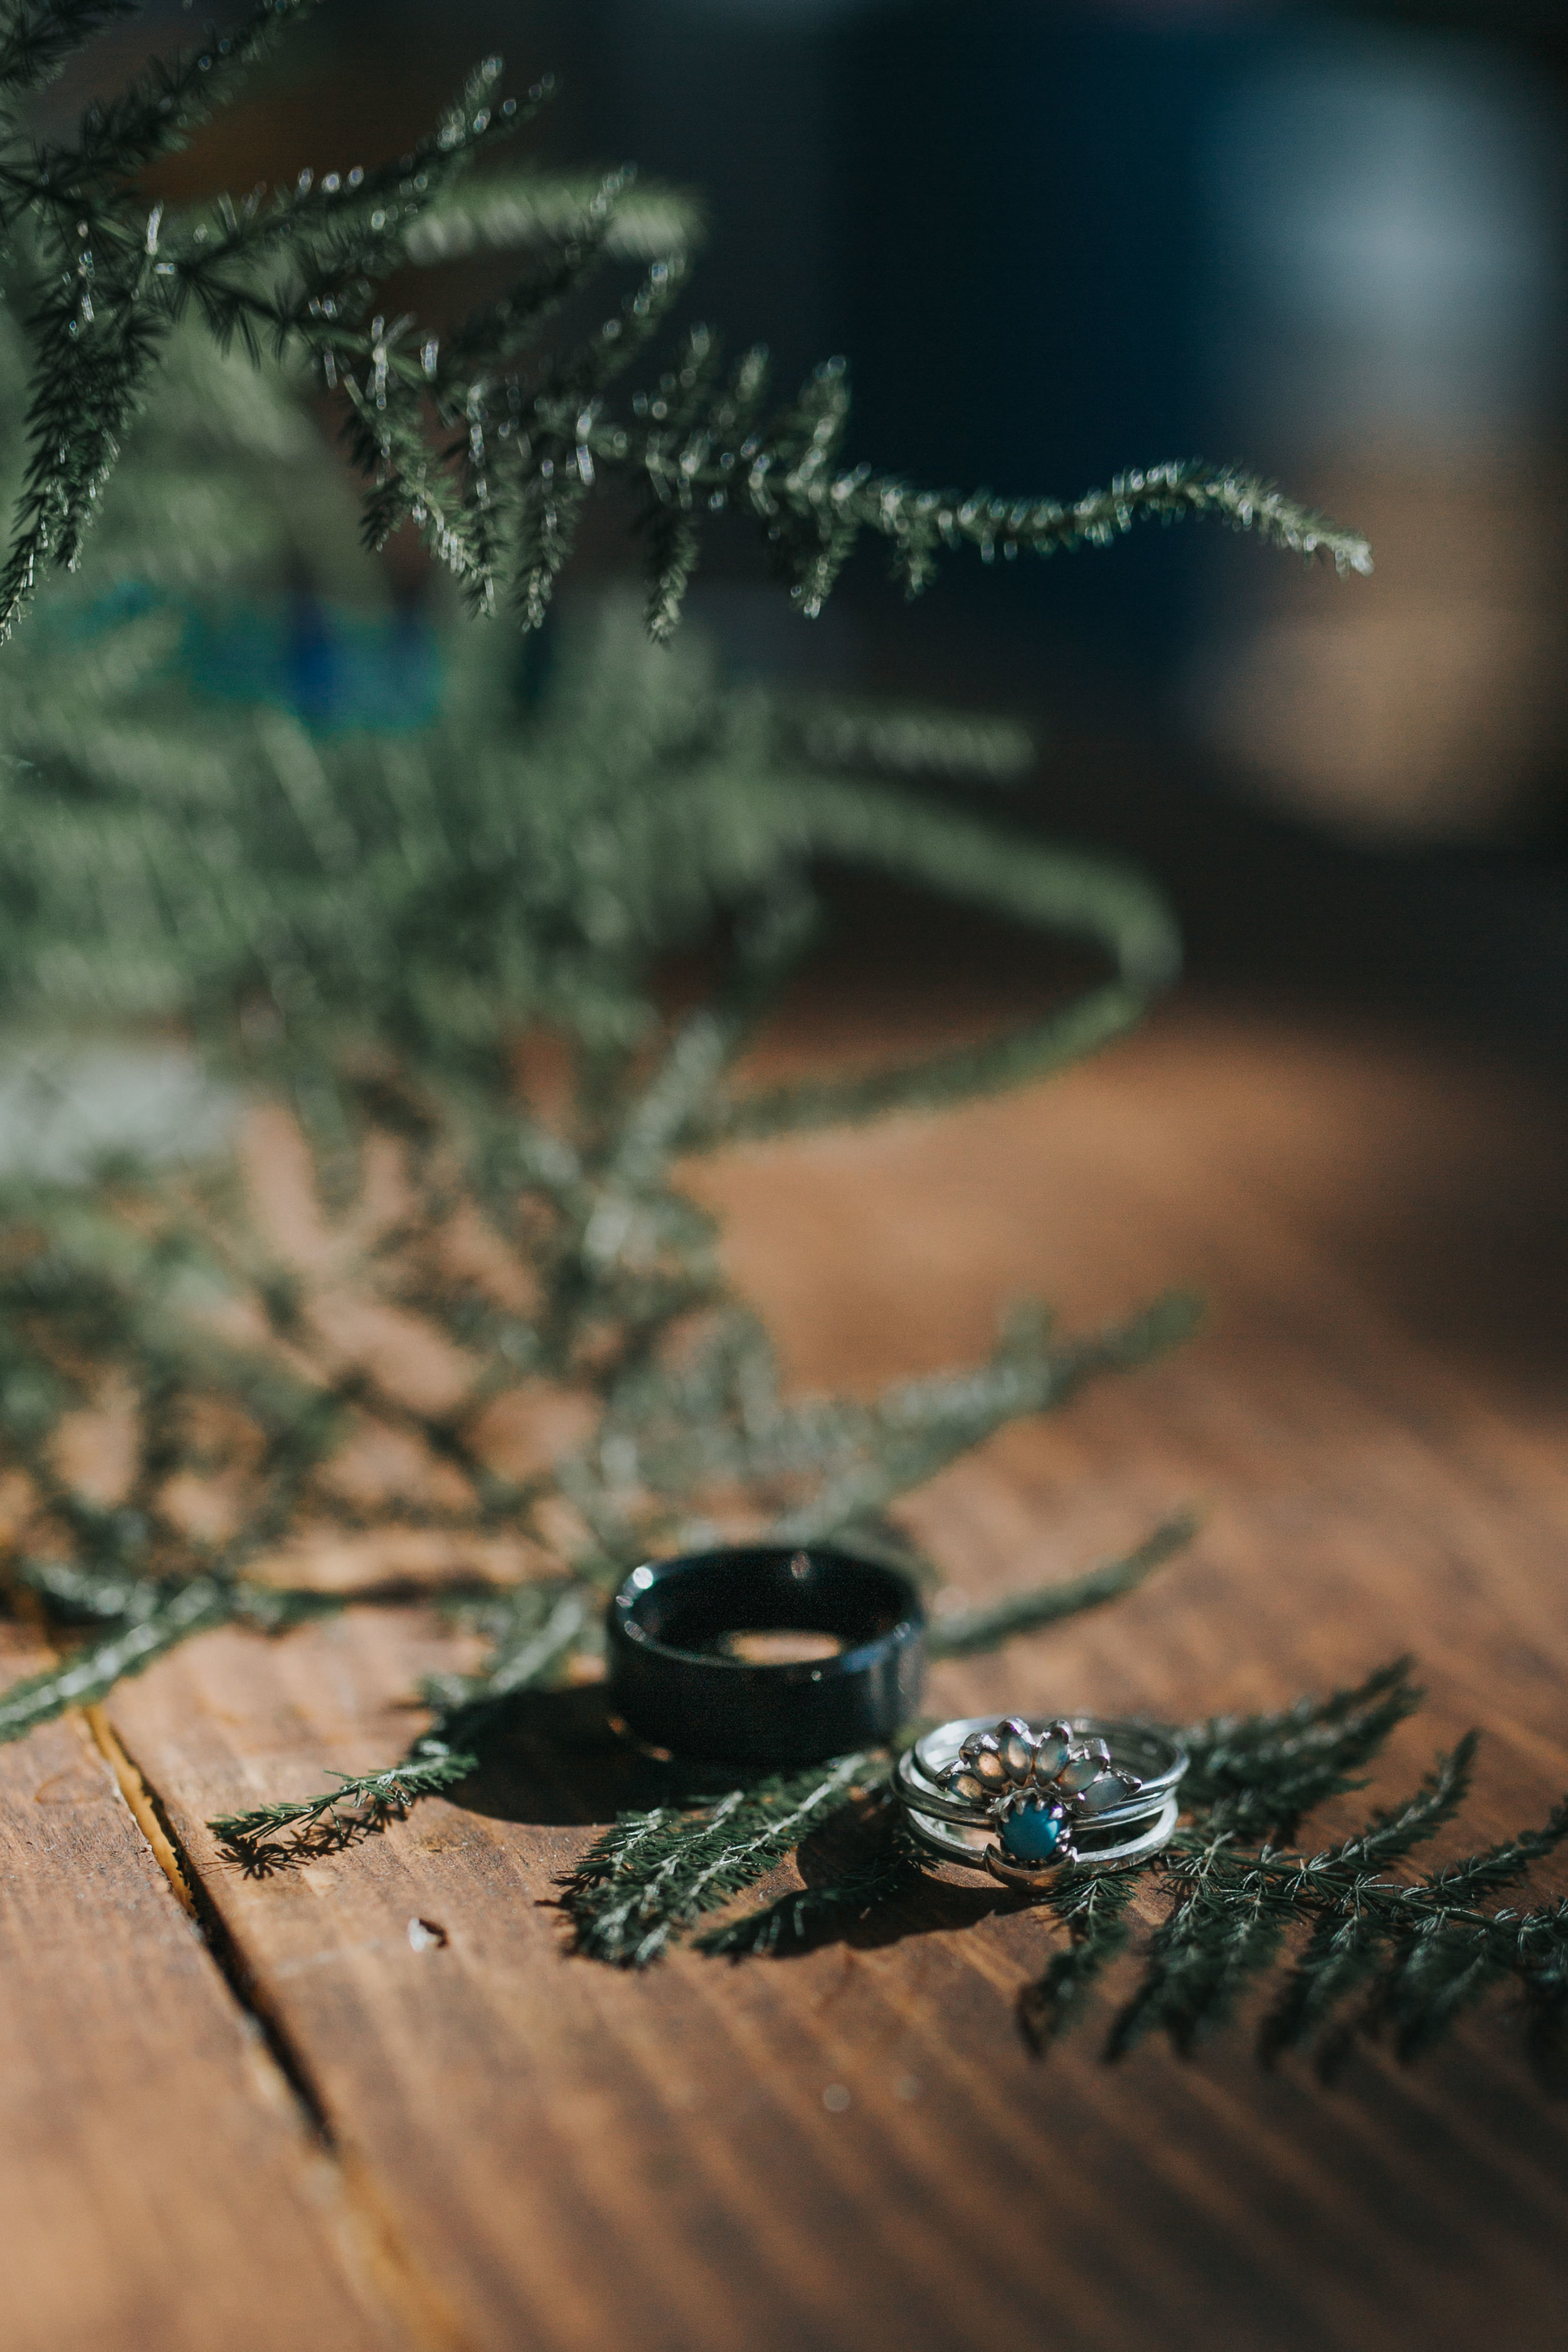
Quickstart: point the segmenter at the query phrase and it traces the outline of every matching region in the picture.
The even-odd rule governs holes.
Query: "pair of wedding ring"
[[[1186,1766],[1186,1752],[1174,1735],[1153,1725],[1121,1718],[973,1717],[953,1720],[927,1734],[900,1758],[894,1781],[910,1833],[926,1852],[988,1874],[1014,1888],[1041,1892],[1061,1867],[1110,1868],[1142,1861],[1167,1844],[1178,1818],[1177,1788]]]
[[[915,1713],[921,1690],[925,1624],[918,1592],[902,1572],[827,1546],[730,1546],[638,1565],[627,1577],[607,1608],[606,1642],[614,1713],[633,1738],[661,1754],[754,1767],[795,1766],[881,1745]],[[976,1717],[952,1720],[920,1739],[900,1758],[894,1783],[911,1835],[925,1851],[1026,1890],[1045,1891],[1064,1864],[1098,1870],[1142,1862],[1167,1844],[1178,1820],[1177,1787],[1188,1760],[1178,1738],[1156,1725],[1121,1719]],[[735,1654],[731,1638],[741,1632],[830,1634],[837,1646],[789,1661],[752,1661]]]

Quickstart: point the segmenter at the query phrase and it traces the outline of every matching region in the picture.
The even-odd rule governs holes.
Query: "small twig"
[[[383,1771],[361,1776],[331,1774],[338,1786],[301,1800],[274,1803],[212,1818],[207,1825],[246,1869],[260,1874],[286,1849],[304,1857],[346,1844],[353,1836],[405,1816],[409,1806],[421,1798],[458,1785],[479,1769],[476,1756],[458,1752],[413,1758]]]
[[[932,1657],[955,1657],[993,1651],[1004,1642],[1104,1604],[1139,1588],[1159,1567],[1192,1542],[1199,1523],[1192,1513],[1181,1513],[1165,1521],[1128,1554],[1105,1563],[1075,1579],[1016,1593],[987,1606],[953,1612],[936,1618],[928,1628],[927,1647]]]

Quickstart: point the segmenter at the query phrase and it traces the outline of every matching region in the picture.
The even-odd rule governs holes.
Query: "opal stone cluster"
[[[1037,1734],[1016,1716],[965,1738],[954,1761],[942,1774],[942,1784],[951,1797],[988,1812],[1005,1853],[1025,1868],[1044,1868],[1074,1858],[1074,1824],[1127,1802],[1143,1785],[1136,1776],[1111,1768],[1109,1750],[1103,1738],[1078,1738],[1068,1723],[1058,1721]]]

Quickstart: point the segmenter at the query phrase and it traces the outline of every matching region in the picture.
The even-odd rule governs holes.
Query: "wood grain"
[[[123,1801],[112,1770],[80,1719],[72,1717],[0,1751],[0,2336],[6,2352],[75,2352],[75,2347],[158,2352],[275,2352],[307,2342],[349,2352],[392,2352],[411,2343],[377,2274],[389,2258],[222,1977]],[[6,1675],[43,1662],[16,1644],[3,1658]]]
[[[486,1780],[356,1850],[259,1883],[225,1867],[201,1824],[209,1813],[386,1760],[409,1735],[403,1696],[444,1651],[434,1620],[411,1611],[363,1615],[274,1643],[216,1635],[116,1695],[113,1725],[158,1797],[350,2179],[374,2204],[424,2303],[427,2338],[474,2348],[663,2352],[960,2352],[1020,2328],[1063,2347],[1415,2347],[1560,2341],[1568,2131],[1522,2072],[1507,2016],[1489,2014],[1417,2074],[1364,2057],[1333,2092],[1295,2067],[1262,2074],[1238,2038],[1185,2065],[1156,2049],[1108,2071],[1089,2034],[1038,2063],[1018,2039],[1013,2001],[1049,1949],[1040,1920],[969,1885],[936,1886],[900,1914],[807,1958],[734,1968],[688,1955],[637,1979],[566,1958],[552,1880],[630,1785],[605,1743],[592,1692],[538,1701]],[[982,1348],[1006,1297],[1038,1289],[1077,1323],[1117,1312],[1175,1279],[1209,1292],[1209,1333],[1181,1357],[997,1442],[923,1494],[915,1516],[968,1599],[1082,1564],[1194,1497],[1210,1513],[1195,1555],[1131,1602],[933,1680],[935,1706],[1142,1709],[1173,1717],[1278,1701],[1415,1647],[1431,1685],[1431,1711],[1395,1743],[1389,1781],[1414,1781],[1435,1743],[1476,1720],[1489,1734],[1473,1829],[1481,1837],[1540,1815],[1568,1781],[1568,1400],[1563,1379],[1562,1139],[1556,1106],[1523,1080],[1421,1047],[1238,1012],[1189,1008],[1093,1069],[963,1114],[749,1150],[692,1174],[728,1217],[731,1262],[771,1318],[797,1381],[861,1386]],[[873,1010],[811,1014],[847,1054],[889,1033]],[[348,2337],[279,2325],[275,2341],[329,2347]]]

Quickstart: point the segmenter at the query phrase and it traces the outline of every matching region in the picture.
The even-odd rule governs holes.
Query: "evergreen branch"
[[[62,1664],[15,1682],[0,1695],[0,1744],[17,1739],[71,1707],[100,1704],[121,1679],[138,1674],[190,1637],[233,1621],[240,1605],[234,1584],[217,1580],[197,1578],[162,1595],[156,1604],[100,1640],[85,1646]]]
[[[406,260],[421,268],[442,264],[479,252],[557,246],[574,242],[596,226],[596,208],[609,196],[602,246],[608,257],[647,261],[682,252],[701,239],[704,226],[700,206],[689,193],[651,183],[628,171],[608,176],[542,174],[537,172],[487,175],[480,184],[442,196],[404,236]]]
[[[1285,1979],[1276,2000],[1259,2027],[1258,2050],[1266,2063],[1289,2051],[1319,2044],[1321,2070],[1331,2073],[1336,2055],[1344,2055],[1350,2038],[1342,2034],[1331,2042],[1330,2032],[1342,2012],[1353,2001],[1365,1999],[1385,1962],[1386,1944],[1383,1923],[1374,1906],[1354,1906],[1347,1914],[1327,1910],[1316,1920],[1307,1944]]]
[[[291,25],[315,13],[323,0],[261,0],[233,31],[166,60],[155,60],[113,100],[90,104],[82,119],[75,144],[55,142],[35,150],[31,170],[0,165],[0,186],[7,190],[11,212],[19,201],[68,210],[88,208],[115,184],[133,178],[156,160],[181,148],[191,134],[236,95],[246,70],[269,50]]]
[[[552,1580],[524,1584],[467,1607],[464,1613],[492,1639],[484,1669],[473,1675],[431,1677],[420,1696],[436,1712],[436,1720],[397,1764],[364,1776],[338,1776],[340,1786],[302,1800],[275,1803],[211,1819],[207,1824],[245,1867],[260,1874],[378,1832],[421,1798],[457,1785],[479,1769],[479,1749],[505,1717],[518,1692],[551,1686],[570,1657],[589,1648],[596,1638],[603,1596],[578,1583]]]
[[[1518,1923],[1515,1945],[1523,1984],[1529,2054],[1539,2077],[1551,2087],[1562,2089],[1565,2040],[1568,2035],[1568,1901],[1560,1901],[1528,1916]]]
[[[1088,1377],[1132,1365],[1189,1328],[1191,1307],[1173,1300],[1121,1330],[1060,1346],[1039,1321],[1015,1327],[989,1366],[899,1387],[871,1408],[828,1399],[784,1408],[756,1327],[731,1308],[707,1221],[668,1187],[671,1158],[699,1130],[728,1061],[785,978],[812,919],[791,810],[754,788],[773,732],[766,711],[692,696],[689,661],[625,653],[562,672],[530,748],[578,774],[581,680],[590,677],[613,805],[566,797],[566,823],[520,807],[509,764],[482,753],[437,775],[424,758],[337,753],[268,712],[254,726],[257,766],[219,835],[210,800],[231,784],[157,756],[158,793],[72,754],[79,786],[37,831],[25,793],[8,805],[8,853],[26,872],[29,904],[55,896],[78,971],[99,916],[84,920],[83,889],[104,892],[102,919],[117,921],[127,874],[151,907],[197,906],[237,960],[189,972],[190,929],[171,936],[181,990],[161,1004],[231,1007],[254,988],[259,942],[334,1013],[324,1042],[291,1009],[285,1073],[321,1168],[356,1151],[363,1121],[434,1173],[355,1267],[374,1296],[422,1315],[478,1362],[465,1400],[438,1417],[407,1408],[369,1366],[323,1361],[299,1281],[256,1247],[229,1203],[162,1256],[134,1235],[153,1194],[75,1230],[58,1199],[28,1207],[50,1239],[0,1298],[26,1341],[3,1401],[52,1422],[70,1365],[122,1366],[143,1418],[132,1502],[144,1518],[165,1481],[190,1460],[195,1400],[226,1400],[249,1431],[247,1517],[221,1559],[231,1573],[310,1512],[348,1524],[430,1524],[479,1531],[562,1494],[583,1512],[607,1574],[688,1523],[703,1481],[733,1479],[823,1531],[860,1524],[1011,1416],[1062,1404]],[[620,839],[628,804],[636,819],[617,890],[673,875],[680,900],[637,917],[651,943],[725,903],[744,905],[732,984],[712,1008],[670,1031],[662,1059],[585,1046],[575,1135],[556,1134],[512,1108],[510,1030],[606,971],[591,940],[605,891],[604,843]],[[490,1468],[478,1433],[489,1405],[541,1371],[584,1384],[605,1409],[598,1439],[578,1458],[521,1487]],[[409,1438],[472,1488],[473,1504],[431,1508],[389,1496],[363,1519],[317,1476],[363,1419]],[[510,976],[540,952],[531,877],[549,872],[550,905],[581,846],[581,936],[566,944],[563,995],[518,1000]],[[441,1263],[442,1225],[468,1201],[481,1211],[536,1304],[521,1316]],[[588,1580],[552,1600],[554,1625],[517,1624],[521,1680],[554,1673],[592,1644],[594,1603]],[[174,1287],[197,1268],[266,1326],[269,1346],[235,1349],[175,1303]],[[449,1745],[467,1747],[509,1695],[495,1657],[483,1674],[439,1687]],[[105,1554],[106,1528],[54,1486],[35,1445],[41,1505],[70,1530],[73,1570]],[[595,998],[593,1017],[612,1038],[647,1034],[645,984],[634,971],[622,996]],[[463,925],[454,961],[450,906],[493,905],[498,856],[509,909],[521,874],[524,911],[516,928]],[[344,1076],[339,1022],[357,1004],[378,1045],[375,1083]],[[679,793],[643,793],[636,779],[690,761],[694,725],[706,765]],[[178,1529],[147,1520],[161,1570],[191,1566]],[[683,1369],[678,1328],[700,1314],[710,1340]],[[388,875],[436,894],[399,911]],[[8,931],[13,974],[32,950]]]
[[[594,1219],[603,1222],[607,1206],[651,1190],[694,1133],[701,1133],[709,1107],[724,1073],[758,1024],[770,1011],[817,933],[816,900],[787,866],[773,887],[736,928],[736,962],[728,983],[713,1003],[689,1015],[675,1029],[652,1075],[621,1109],[616,1143],[605,1162],[605,1191],[595,1205]],[[597,1262],[605,1255],[588,1234],[584,1246]]]
[[[878,1771],[879,1759],[861,1752],[805,1770],[772,1776],[694,1811],[673,1806],[622,1816],[591,1845],[564,1884],[564,1906],[574,1924],[575,1950],[615,1965],[641,1968],[658,1958],[686,1928],[756,1882],[805,1835],[847,1802],[849,1790]]]
[[[11,0],[0,23],[0,98],[12,104],[58,76],[72,56],[111,23],[137,15],[142,0]]]
[[[557,1466],[564,1490],[592,1517],[607,1475],[629,1498],[685,1503],[711,1486],[739,1486],[776,1497],[771,1526],[774,1541],[820,1540],[877,1522],[892,1502],[1012,1419],[1061,1409],[1088,1381],[1144,1362],[1187,1335],[1196,1316],[1194,1302],[1175,1294],[1120,1327],[1071,1342],[1053,1343],[1046,1321],[1034,1314],[1015,1318],[990,1362],[896,1386],[870,1404],[815,1397],[786,1406],[778,1400],[773,1355],[753,1319],[733,1309],[716,1318],[706,1342],[683,1365],[636,1349],[608,1384],[605,1421],[592,1448]],[[639,1233],[622,1199],[614,1233],[618,1244]]]
[[[1131,1937],[1129,1913],[1141,1878],[1137,1870],[1101,1872],[1068,1870],[1046,1897],[1047,1906],[1069,1934],[1067,1947],[1053,1956],[1042,1978],[1022,1989],[1018,2001],[1019,2022],[1027,2041],[1038,2053],[1081,2015],[1083,2000],[1108,1967],[1125,1950]]]
[[[161,319],[125,304],[96,314],[89,293],[68,287],[67,296],[54,295],[34,320],[39,335],[41,376],[26,424],[32,450],[19,497],[10,551],[0,576],[0,641],[4,641],[37,586],[39,569],[47,559],[66,569],[74,568],[94,508],[120,455],[121,438],[136,409],[143,382],[167,332]]]
[[[1241,468],[1194,460],[1164,464],[1118,478],[1106,492],[1089,492],[1073,506],[1048,516],[1032,515],[1020,531],[1019,542],[1043,552],[1086,543],[1104,545],[1141,520],[1174,520],[1185,515],[1215,517],[1237,530],[1254,532],[1266,542],[1309,558],[1323,553],[1340,572],[1371,572],[1373,558],[1363,535],[1344,530]],[[974,523],[984,552],[984,523]],[[994,533],[994,542],[1005,549],[1006,541]]]
[[[1379,1670],[1356,1687],[1336,1692],[1322,1701],[1303,1701],[1285,1713],[1240,1720],[1225,1717],[1193,1727],[1185,1734],[1189,1759],[1183,1799],[1237,1832],[1264,1828],[1287,1837],[1302,1815],[1332,1796],[1345,1793],[1359,1784],[1352,1776],[1380,1749],[1392,1729],[1420,1706],[1423,1694],[1409,1681],[1409,1659],[1400,1659]]]
[[[333,1774],[335,1788],[292,1802],[277,1802],[210,1819],[207,1825],[247,1871],[261,1875],[286,1854],[301,1859],[339,1849],[358,1835],[405,1817],[409,1807],[420,1799],[460,1784],[479,1768],[477,1757],[458,1752],[412,1758],[380,1772],[358,1776]]]
[[[1198,2041],[1228,2021],[1245,1993],[1274,1963],[1297,1909],[1276,1874],[1266,1867],[1227,1866],[1222,1856],[1209,1852],[1180,1870],[1176,1906],[1152,1939],[1143,1979],[1113,2021],[1105,2054],[1120,2060],[1152,2032],[1163,2030],[1182,2054],[1190,2054]]]
[[[692,518],[675,506],[660,504],[653,509],[647,527],[649,552],[646,621],[649,635],[657,644],[668,641],[679,625],[685,596],[700,556],[700,538]]]
[[[1468,1793],[1479,1735],[1472,1730],[1462,1737],[1452,1752],[1439,1757],[1417,1792],[1399,1807],[1374,1811],[1366,1828],[1343,1841],[1324,1858],[1314,1858],[1311,1868],[1328,1873],[1384,1869],[1429,1840],[1457,1814]]]
[[[953,712],[911,706],[890,708],[878,702],[818,698],[797,710],[785,707],[781,715],[786,739],[795,738],[808,766],[816,771],[868,772],[905,781],[966,782],[1005,788],[1025,782],[1035,773],[1040,759],[1041,737],[1038,728],[1016,718],[985,712]]]
[[[843,1081],[811,1081],[740,1099],[715,1111],[702,1141],[752,1139],[801,1129],[862,1122],[908,1109],[929,1112],[977,1095],[999,1093],[1045,1077],[1089,1057],[1133,1028],[1148,1008],[1152,992],[1119,982],[1092,990],[1025,1031],[1004,1036],[986,1045],[939,1054],[910,1068],[900,1067]]]
[[[993,1651],[1009,1640],[1117,1599],[1136,1589],[1161,1566],[1191,1542],[1199,1526],[1195,1517],[1184,1512],[1163,1523],[1128,1554],[1095,1568],[1080,1577],[1009,1595],[988,1606],[952,1612],[932,1622],[927,1632],[927,1654],[936,1658],[969,1655]]]
[[[1113,2025],[1109,2054],[1120,2056],[1151,2031],[1163,2028],[1183,2051],[1230,2016],[1243,1992],[1272,1965],[1288,1927],[1304,1919],[1314,1923],[1313,1934],[1260,2028],[1260,2049],[1267,2058],[1316,2038],[1326,2068],[1343,2056],[1350,2036],[1330,2034],[1335,2019],[1354,1995],[1366,1994],[1365,2024],[1391,2015],[1397,2024],[1402,2056],[1430,2047],[1465,2007],[1519,1966],[1498,1949],[1496,1921],[1433,1901],[1429,1887],[1398,1886],[1374,1874],[1435,1835],[1464,1801],[1475,1744],[1473,1735],[1438,1762],[1415,1795],[1401,1806],[1374,1813],[1364,1829],[1309,1860],[1273,1851],[1242,1852],[1211,1824],[1184,1834],[1166,1864],[1177,1888],[1177,1907],[1152,1941],[1147,1975]],[[1329,1703],[1344,1721],[1355,1720],[1355,1694],[1342,1693]],[[1234,1792],[1220,1809],[1236,1812]],[[1267,1758],[1267,1734],[1256,1747]],[[1568,1833],[1568,1808],[1558,1833]]]
[[[355,331],[369,289],[358,283],[381,278],[405,259],[409,236],[477,157],[516,134],[548,94],[548,85],[538,85],[526,106],[496,98],[502,60],[490,57],[475,69],[438,122],[409,152],[372,171],[316,178],[310,171],[264,205],[256,198],[238,207],[226,195],[208,207],[176,216],[162,227],[159,268],[176,310],[194,296],[221,343],[247,326],[265,326],[280,357],[295,337],[319,360],[329,352],[371,359],[372,389],[380,399],[395,362],[390,356],[401,338],[378,320],[366,335]],[[284,275],[268,280],[258,270],[279,253],[285,259]],[[415,362],[399,360],[410,381],[422,381]]]
[[[783,1542],[819,1541],[850,1522],[874,1514],[1019,1415],[1058,1411],[1092,1379],[1146,1363],[1189,1336],[1200,1316],[1196,1302],[1184,1294],[1173,1293],[1123,1325],[1058,1348],[1016,1337],[1005,1342],[989,1366],[902,1385],[856,1419],[859,1442],[843,1466],[828,1474],[812,1498],[782,1515],[773,1524],[773,1539]],[[789,1413],[750,1451],[755,1470],[779,1458],[822,1416]],[[856,1427],[840,1406],[835,1418]]]
[[[1552,1853],[1568,1837],[1568,1799],[1562,1801],[1540,1830],[1522,1832],[1478,1853],[1441,1866],[1425,1878],[1421,1885],[1435,1896],[1446,1902],[1470,1902],[1484,1895],[1494,1894],[1518,1882],[1531,1867]]]
[[[1153,2032],[1164,2032],[1184,2053],[1226,2023],[1280,1960],[1286,1937],[1300,1924],[1312,1931],[1263,2023],[1259,2046],[1267,2058],[1314,2041],[1326,2065],[1343,2054],[1351,2033],[1391,2023],[1401,2057],[1416,2058],[1493,1987],[1511,1982],[1526,2002],[1533,2056],[1543,2074],[1557,2066],[1568,2018],[1568,1900],[1523,1914],[1475,1910],[1455,1895],[1514,1876],[1568,1838],[1568,1799],[1543,1826],[1408,1885],[1380,1876],[1381,1868],[1430,1840],[1454,1814],[1467,1790],[1473,1739],[1439,1759],[1412,1799],[1373,1813],[1362,1829],[1311,1857],[1245,1842],[1225,1818],[1267,1821],[1278,1806],[1280,1771],[1297,1787],[1299,1749],[1340,1735],[1363,1750],[1379,1747],[1411,1696],[1403,1661],[1355,1686],[1274,1716],[1219,1720],[1189,1735],[1209,1779],[1207,1798],[1163,1856],[1112,1873],[1071,1868],[1060,1875],[1042,1904],[1068,1931],[1068,1944],[1019,1998],[1020,2025],[1038,2049],[1079,2015],[1091,1988],[1128,1948],[1139,1885],[1165,1881],[1176,1899],[1150,1943],[1140,1982],[1113,2021],[1106,2054],[1120,2058]],[[580,1949],[624,1966],[656,1959],[700,1912],[739,1891],[782,1853],[780,1826],[759,1801],[824,1802],[826,1773],[780,1780],[695,1810],[672,1806],[623,1819],[592,1846],[568,1885]],[[855,1927],[879,1906],[915,1893],[917,1857],[896,1824],[891,1836],[827,1885],[800,1888],[700,1936],[698,1948],[736,1958],[802,1947]],[[1360,2021],[1348,2032],[1336,2021],[1357,2000]],[[1260,1776],[1247,1801],[1247,1758]],[[866,1780],[867,1759],[847,1767]]]
[[[1365,543],[1238,468],[1184,460],[1126,474],[1074,501],[923,490],[843,457],[851,408],[845,362],[830,359],[770,414],[765,355],[759,347],[726,373],[717,335],[690,327],[663,373],[618,405],[611,392],[652,341],[683,286],[696,216],[668,193],[632,194],[629,171],[589,182],[512,177],[458,196],[453,184],[474,159],[516,131],[552,88],[536,84],[526,106],[499,96],[500,59],[484,59],[427,138],[368,173],[302,174],[291,189],[215,201],[177,216],[144,204],[141,177],[231,98],[247,68],[320,0],[260,0],[232,31],[150,67],[114,99],[89,107],[74,139],[0,151],[0,229],[17,232],[36,283],[23,307],[35,330],[29,471],[0,589],[0,631],[10,628],[47,561],[69,567],[172,328],[190,311],[219,348],[306,366],[347,408],[345,438],[367,484],[364,531],[374,549],[404,520],[420,531],[479,610],[510,598],[527,629],[543,621],[590,499],[628,491],[648,541],[647,625],[657,639],[674,630],[710,519],[727,509],[747,515],[764,536],[802,613],[816,614],[861,541],[881,541],[909,594],[920,593],[948,551],[968,547],[985,560],[1110,543],[1142,520],[1210,518],[1346,572],[1371,568]],[[551,257],[446,339],[377,310],[378,289],[403,265],[521,245]],[[11,0],[0,18],[0,94],[14,103],[125,8],[121,0]],[[642,286],[594,331],[536,357],[543,326],[604,257],[649,256]],[[1028,1058],[996,1061],[993,1082],[1089,1048],[1131,1018],[1136,986],[1126,976]]]
[[[577,1583],[525,1583],[481,1612],[480,1622],[492,1637],[492,1649],[483,1669],[473,1676],[437,1675],[426,1680],[421,1696],[439,1712],[441,1735],[457,1745],[472,1739],[500,1705],[521,1689],[545,1687],[572,1656],[580,1654],[596,1629],[603,1611],[603,1595]]]
[[[779,820],[803,854],[899,876],[1057,936],[1080,940],[1110,958],[1115,977],[1027,1027],[977,1045],[845,1080],[817,1081],[718,1099],[693,1140],[702,1145],[888,1115],[908,1108],[924,1110],[1046,1075],[1088,1055],[1132,1024],[1150,999],[1172,983],[1180,967],[1180,942],[1164,904],[1135,873],[913,801],[907,795],[843,793],[823,779],[802,774],[780,785]]]
[[[14,1683],[0,1695],[0,1744],[18,1738],[70,1707],[98,1705],[120,1681],[137,1674],[190,1638],[226,1623],[239,1623],[272,1636],[342,1608],[336,1594],[274,1587],[228,1574],[200,1574],[177,1580],[137,1576],[121,1566],[35,1558],[18,1562],[19,1579],[57,1611],[75,1619],[107,1621],[113,1630],[100,1640],[84,1644],[57,1664]]]
[[[1407,2063],[1432,2049],[1468,2009],[1510,1977],[1511,1955],[1506,1945],[1500,1950],[1492,1927],[1438,1916],[1406,1937],[1387,1967],[1373,2011],[1373,2022],[1385,2021],[1393,2025],[1398,2056]]]
[[[164,1587],[153,1578],[137,1575],[118,1565],[106,1569],[77,1560],[23,1558],[15,1570],[20,1581],[68,1618],[140,1623],[155,1614],[166,1596]]]
[[[712,412],[680,442],[668,425],[668,378],[626,425],[605,417],[586,437],[595,478],[642,487],[655,508],[677,508],[695,532],[700,514],[731,506],[749,510],[778,554],[801,613],[816,618],[863,533],[889,541],[896,572],[911,596],[929,584],[944,552],[968,544],[985,560],[1107,546],[1142,520],[1212,518],[1302,556],[1325,555],[1340,572],[1370,572],[1373,560],[1365,539],[1302,507],[1256,476],[1195,460],[1167,463],[1121,477],[1073,502],[923,491],[863,466],[839,472],[832,465],[847,422],[848,396],[842,362],[830,362],[810,380],[794,406],[743,439],[725,435]],[[563,429],[556,402],[542,393],[531,404],[531,419],[552,437]]]

